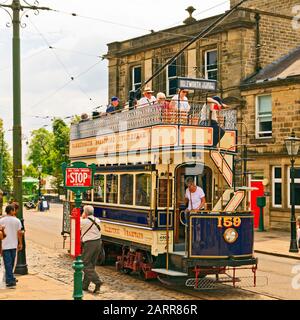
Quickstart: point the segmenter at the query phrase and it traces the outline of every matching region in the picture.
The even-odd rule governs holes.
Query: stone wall
[[[298,0],[249,0],[243,4],[242,7],[245,7],[253,9],[257,9],[274,13],[286,15],[290,16],[294,16],[293,15],[292,11],[294,6],[299,5],[300,5],[300,1]],[[230,0],[231,6],[232,7],[241,1],[239,0]]]

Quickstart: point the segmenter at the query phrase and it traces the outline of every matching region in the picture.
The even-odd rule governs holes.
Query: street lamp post
[[[40,165],[38,166],[39,178],[39,183],[38,196],[40,200],[41,194],[41,180],[42,166]]]
[[[294,166],[295,162],[295,156],[297,156],[299,149],[300,143],[300,139],[295,136],[295,132],[293,131],[291,135],[292,136],[285,139],[285,143],[287,150],[288,153],[291,157],[291,168],[290,172],[291,180],[291,234],[290,247],[289,252],[299,252],[297,243],[296,230],[296,226],[295,205],[295,181],[294,183],[295,175],[295,170]]]

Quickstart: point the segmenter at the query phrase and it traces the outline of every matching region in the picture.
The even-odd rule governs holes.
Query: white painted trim
[[[288,170],[287,175],[287,193],[288,191],[287,197],[288,201],[287,204],[288,208],[291,208],[290,201],[291,200],[290,197],[290,186],[291,182],[290,179],[291,181],[290,172],[291,166],[288,166],[287,169]],[[295,178],[295,183],[300,184],[300,178]],[[295,205],[295,209],[300,209],[300,206]],[[300,169],[300,167],[296,166],[295,165],[295,169]]]
[[[255,135],[256,139],[271,139],[273,136],[273,131],[260,132],[259,129],[259,123],[260,125],[259,119],[263,117],[259,117],[258,113],[258,109],[259,103],[258,104],[259,97],[266,96],[270,96],[271,98],[272,111],[271,114],[273,116],[273,104],[272,95],[271,93],[269,94],[265,94],[257,95],[255,98]],[[271,136],[265,137],[261,137],[258,135],[262,133],[271,133]],[[273,123],[273,117],[272,118],[272,125]]]
[[[207,68],[208,64],[207,53],[212,52],[214,52],[214,50],[217,54],[217,68],[215,69],[209,70],[209,72],[216,71],[218,72],[218,50],[216,47],[215,49],[207,50],[205,52],[205,61],[204,65],[205,75],[205,79],[208,79],[208,72]]]
[[[275,183],[281,183],[281,199],[283,199],[282,194],[283,196],[283,185],[282,181],[283,171],[282,167],[278,166],[273,166],[272,169],[272,207],[275,208],[283,208],[283,205],[281,200],[281,205],[275,204]],[[280,168],[281,170],[281,178],[275,178],[275,170],[276,168]]]

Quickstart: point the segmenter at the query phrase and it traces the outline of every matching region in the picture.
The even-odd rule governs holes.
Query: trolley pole
[[[23,0],[26,5],[22,5],[19,0],[13,0],[10,5],[0,3],[0,7],[10,14],[11,19],[12,17],[13,33],[12,45],[13,73],[13,182],[14,198],[19,204],[18,217],[22,224],[22,229],[25,230],[24,226],[23,211],[22,188],[22,139],[21,116],[21,72],[20,49],[20,12],[26,10],[33,10],[38,12],[40,10],[51,10],[50,8],[35,6],[37,5],[30,5],[27,1]],[[28,274],[27,264],[26,263],[25,240],[23,235],[23,246],[22,250],[18,252],[18,260],[15,273],[23,275]],[[12,16],[8,10],[8,9],[12,10]]]

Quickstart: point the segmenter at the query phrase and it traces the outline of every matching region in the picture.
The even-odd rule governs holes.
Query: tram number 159
[[[218,217],[218,228],[226,227],[227,228],[234,226],[235,227],[239,227],[241,224],[241,218],[237,217]]]

